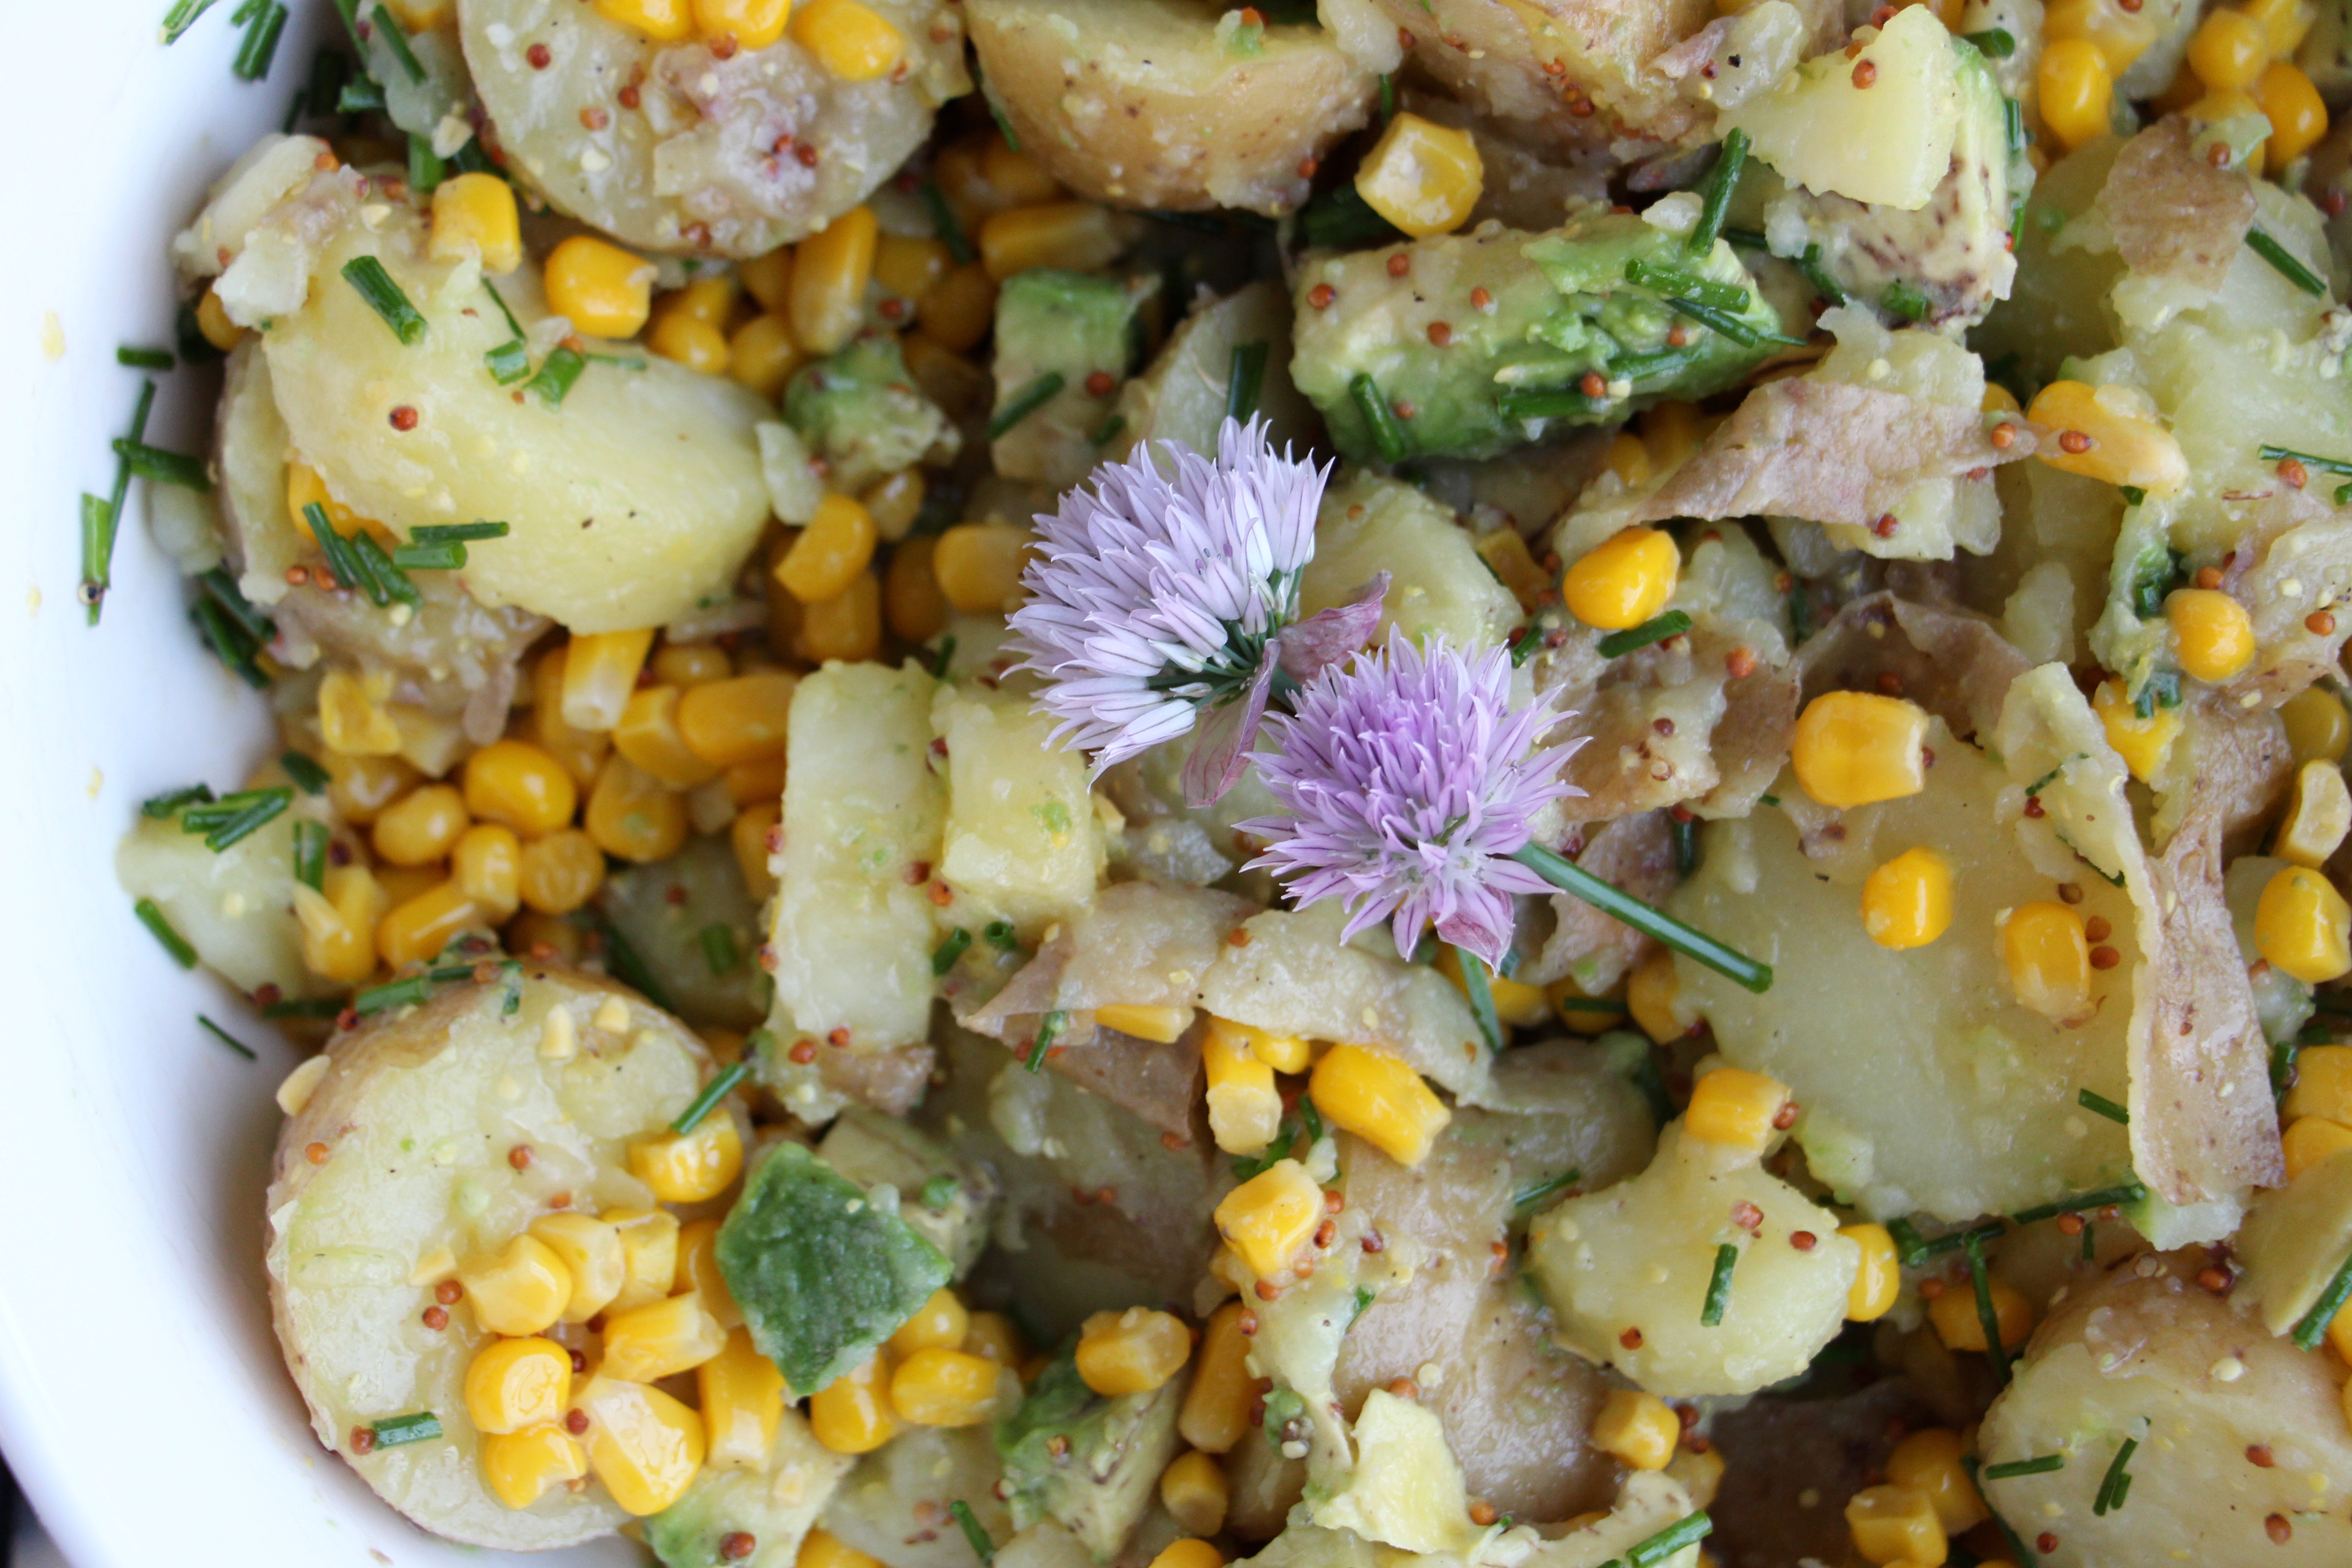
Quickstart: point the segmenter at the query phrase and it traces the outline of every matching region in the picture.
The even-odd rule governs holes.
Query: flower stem
[[[1454,949],[1463,979],[1465,994],[1489,1052],[1498,1053],[1503,1049],[1505,1041],[1493,997],[1488,972],[1484,961],[1472,952],[1457,946]]]
[[[1513,858],[1558,887],[1623,923],[1656,939],[1670,948],[1714,970],[1759,994],[1770,989],[1773,970],[1642,901],[1532,841],[1513,853]]]

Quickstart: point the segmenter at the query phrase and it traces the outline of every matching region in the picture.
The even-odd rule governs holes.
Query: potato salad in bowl
[[[204,1021],[225,1047],[278,1028],[299,1049],[258,1223],[276,1338],[318,1442],[423,1532],[513,1552],[623,1537],[667,1568],[2123,1568],[2352,1563],[2352,706],[2351,219],[2352,11],[2338,0],[340,0],[302,61],[281,0],[178,0],[163,34],[228,28],[239,78],[289,97],[282,130],[231,153],[171,244],[179,341],[121,350],[149,379],[82,521],[89,620],[180,612],[108,597],[128,503],[185,576],[191,648],[247,684],[276,733],[241,776],[183,781],[126,822],[113,868],[165,957],[234,989]],[[151,436],[156,400],[207,418],[201,445]]]

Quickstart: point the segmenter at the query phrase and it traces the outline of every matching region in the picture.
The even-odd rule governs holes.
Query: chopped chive
[[[256,690],[266,689],[269,679],[256,662],[260,648],[212,599],[199,599],[191,608],[191,616],[223,665]]]
[[[1749,293],[1739,286],[1706,278],[1677,268],[1653,265],[1636,258],[1626,261],[1622,273],[1627,282],[1665,296],[1684,296],[1723,310],[1738,310],[1746,307]]]
[[[968,264],[975,258],[975,252],[936,181],[926,181],[921,189],[933,223],[935,237],[947,247],[953,261],[959,265]]]
[[[196,784],[151,797],[142,803],[141,811],[142,816],[154,820],[168,820],[184,807],[193,804],[205,804],[214,801],[213,792],[207,784]]]
[[[2009,1357],[2001,1335],[1999,1316],[1993,1301],[1984,1254],[1984,1237],[1979,1230],[1969,1230],[1962,1235],[1962,1249],[1969,1268],[1979,1320],[1998,1384],[2007,1384],[2010,1375]]]
[[[1226,416],[1245,424],[1257,411],[1270,347],[1264,340],[1234,345],[1230,358],[1226,411]]]
[[[1822,297],[1831,305],[1844,305],[1847,301],[1846,292],[1822,265],[1821,247],[1817,243],[1809,243],[1796,264],[1800,272]]]
[[[2137,1439],[2126,1437],[2119,1446],[2116,1453],[2105,1473],[2095,1500],[2094,1516],[2103,1516],[2122,1507],[2131,1481],[2126,1468],[2137,1445]]]
[[[279,764],[303,793],[315,795],[326,791],[331,777],[323,766],[304,752],[289,748],[279,758]]]
[[[1765,234],[1759,230],[1725,226],[1720,231],[1720,237],[1734,247],[1750,250],[1769,252],[1770,245]]]
[[[1657,939],[1670,948],[1722,974],[1753,993],[1761,994],[1771,988],[1773,969],[1752,959],[1724,943],[1646,904],[1548,849],[1530,842],[1514,853],[1513,858],[1566,891],[1632,928]]]
[[[1043,1065],[1053,1041],[1060,1033],[1066,1023],[1066,1013],[1057,1009],[1044,1014],[1024,1064],[1026,1069],[1034,1073]]]
[[[2061,1454],[2050,1454],[2025,1459],[1992,1465],[1983,1468],[1982,1474],[1986,1479],[2003,1479],[2057,1471],[2064,1467],[2065,1458]]]
[[[282,785],[269,788],[236,792],[213,802],[189,807],[181,814],[180,824],[185,833],[205,833],[206,847],[216,853],[227,848],[281,815],[291,803],[293,791]]]
[[[586,366],[586,358],[577,351],[565,347],[558,347],[547,355],[537,373],[524,387],[537,397],[549,409],[560,408]]]
[[[444,1435],[441,1423],[432,1412],[423,1411],[385,1418],[373,1424],[371,1428],[376,1447],[380,1448],[439,1438]]]
[[[1735,128],[1724,137],[1720,151],[1703,184],[1701,213],[1685,242],[1686,250],[1696,255],[1710,251],[1717,240],[1749,149],[1750,139],[1745,131]]]
[[[2078,1092],[2078,1105],[2120,1125],[2129,1125],[2129,1110],[2116,1102],[2085,1088]]]
[[[1583,1012],[1612,1016],[1622,1014],[1626,1010],[1623,1001],[1603,997],[1594,998],[1562,994],[1554,1005],[1559,1011]]]
[[[1637,626],[1612,633],[1599,641],[1595,648],[1604,658],[1614,658],[1689,631],[1693,624],[1691,617],[1682,611],[1668,611]]]
[[[978,92],[1010,151],[1019,154],[1021,148],[1017,135],[1005,113],[992,94],[988,92],[979,61],[975,58],[972,64],[971,75],[974,88]]]
[[[1669,814],[1669,827],[1675,869],[1678,877],[1688,878],[1696,870],[1699,859],[1696,819]]]
[[[1350,1328],[1377,1299],[1377,1291],[1369,1287],[1358,1286],[1352,1292],[1352,1305],[1349,1324]]]
[[[966,1501],[959,1499],[950,1502],[949,1508],[968,1542],[983,1565],[992,1564],[996,1550],[995,1545]]]
[[[919,1201],[925,1209],[933,1213],[944,1212],[952,1203],[961,1190],[961,1184],[957,1177],[947,1173],[940,1173],[929,1178],[919,1191]]]
[[[681,1135],[688,1133],[750,1075],[750,1054],[747,1050],[745,1056],[723,1068],[701,1090],[671,1124],[670,1131]]]
[[[2328,1326],[2352,1296],[2352,1257],[2347,1257],[2322,1293],[2316,1303],[2294,1326],[2292,1338],[2298,1348],[2307,1351],[2316,1348]]]
[[[161,29],[161,41],[167,46],[176,43],[214,4],[215,0],[176,0],[163,19]]]
[[[1988,58],[2008,58],[2015,52],[2016,43],[2014,37],[2005,28],[1996,27],[1978,32],[1962,35],[1961,40],[1974,47]]]
[[[289,1017],[317,1019],[332,1019],[340,1015],[345,1005],[340,998],[332,997],[287,999],[263,1005],[258,1009],[263,1017],[274,1019]]]
[[[426,79],[426,72],[411,47],[407,34],[399,26],[383,4],[377,4],[371,9],[370,21],[384,40],[412,83],[421,83]]]
[[[1602,412],[1620,400],[1608,395],[1598,398],[1590,397],[1575,387],[1517,389],[1504,392],[1497,397],[1498,411],[1505,418],[1520,419],[1590,416]]]
[[[1089,444],[1098,448],[1107,446],[1125,429],[1127,422],[1123,415],[1114,413],[1088,437]]]
[[[383,597],[375,598],[379,605],[387,598],[408,605],[412,609],[421,605],[421,595],[401,567],[371,533],[356,530],[349,541],[352,553],[362,562],[373,586],[380,588]]]
[[[641,358],[635,358],[620,355],[589,353],[583,356],[587,362],[608,364],[632,372],[644,372],[647,367],[647,362]]]
[[[939,946],[931,955],[930,967],[935,977],[945,977],[971,945],[972,936],[969,930],[958,926]]]
[[[2008,1549],[2010,1560],[2021,1568],[2038,1568],[2039,1558],[2028,1551],[2014,1531],[1996,1510],[1991,1512],[1991,1521]],[[1962,1457],[1961,1467],[1973,1486],[1979,1483],[1979,1462],[1974,1455]]]
[[[260,81],[268,77],[289,16],[288,6],[272,0],[254,15],[233,65],[233,72],[241,81]]]
[[[2147,1196],[2147,1188],[2137,1180],[2109,1187],[2070,1196],[2019,1211],[2008,1216],[2015,1224],[2027,1225],[2069,1214],[2082,1213],[2108,1206],[2138,1203]]]
[[[112,444],[114,451],[125,461],[133,476],[202,492],[209,492],[213,484],[201,459],[131,439],[118,438]]]
[[[2244,243],[2298,289],[2315,297],[2324,297],[2327,291],[2326,284],[2259,225],[2249,228]]]
[[[2352,459],[2339,459],[2322,457],[2289,448],[2266,444],[2258,447],[2258,455],[2264,462],[2277,462],[2291,459],[2300,462],[2308,468],[2337,475],[2352,476]]]
[[[425,337],[429,325],[376,256],[369,254],[353,257],[342,268],[342,276],[404,346],[414,346]]]
[[[740,966],[741,960],[733,929],[723,922],[715,922],[702,928],[698,934],[698,941],[712,976],[720,976],[732,972]]]
[[[1694,363],[1698,356],[1695,349],[1668,347],[1623,354],[1611,360],[1606,366],[1609,380],[1638,381],[1663,376],[1669,377],[1678,374]]]
[[[2144,504],[2147,498],[2147,492],[2139,487],[2126,485],[2118,485],[2117,489],[2128,505],[2137,507]]]
[[[116,354],[117,363],[130,367],[157,370],[170,370],[175,367],[177,362],[174,354],[166,350],[121,345],[118,347]]]
[[[412,191],[420,195],[428,195],[442,184],[446,174],[446,163],[434,150],[428,139],[412,132],[407,135],[407,176]]]
[[[322,891],[328,853],[329,831],[323,823],[307,819],[295,823],[293,830],[293,858],[294,873],[299,882],[315,890]]]
[[[992,441],[999,439],[1060,394],[1067,382],[1061,373],[1049,371],[1039,375],[1022,387],[993,414],[987,426],[988,438]]]
[[[1737,316],[1692,298],[1677,296],[1667,299],[1664,302],[1669,308],[1741,346],[1757,346],[1765,335]],[[1771,334],[1778,340],[1780,334]]]
[[[957,638],[951,634],[942,637],[940,645],[928,660],[929,672],[936,679],[946,679],[957,645]]]
[[[382,110],[385,106],[381,85],[364,75],[344,84],[340,88],[335,105],[336,111],[342,114],[354,114]]]
[[[1524,1212],[1530,1209],[1545,1198],[1571,1185],[1581,1178],[1580,1168],[1573,1167],[1518,1192],[1513,1198],[1512,1206],[1515,1211]]]
[[[989,923],[983,930],[982,938],[991,944],[1004,952],[1017,952],[1020,945],[1016,930],[1010,921],[1000,920]]]
[[[1351,182],[1334,186],[1311,199],[1301,210],[1298,224],[1309,247],[1344,249],[1387,244],[1403,238],[1402,232],[1365,201]]]
[[[1510,658],[1514,668],[1522,667],[1541,644],[1544,629],[1533,623],[1525,627],[1514,637],[1509,645]]]
[[[1379,97],[1381,120],[1383,127],[1392,119],[1395,111],[1393,73],[1382,73],[1379,79]]]
[[[2095,1225],[2086,1221],[2083,1227],[2081,1246],[2081,1258],[2084,1262],[2093,1262],[2095,1257]]]
[[[1613,1559],[1602,1568],[1653,1568],[1706,1537],[1712,1530],[1711,1519],[1705,1510],[1697,1510],[1632,1547],[1623,1559]]]
[[[2179,671],[2160,668],[2151,673],[2134,697],[2135,715],[2142,719],[2151,718],[2158,709],[2176,708],[2180,702]]]
[[[488,350],[484,357],[486,365],[494,381],[501,386],[511,385],[531,375],[526,343],[520,339],[517,339]]]
[[[1930,311],[1930,303],[1920,290],[1906,279],[1897,279],[1887,286],[1881,295],[1880,303],[1890,313],[1912,321],[1925,321]]]
[[[1498,1053],[1504,1048],[1506,1041],[1493,999],[1487,967],[1483,959],[1457,946],[1454,949],[1466,1000],[1489,1052]]]
[[[1301,1095],[1297,1107],[1301,1120],[1303,1131],[1310,1146],[1323,1140],[1326,1131],[1320,1113],[1310,1098]]]
[[[134,914],[183,969],[194,969],[197,961],[195,950],[177,931],[153,900],[143,897],[134,902]]]
[[[1779,796],[1772,795],[1767,794],[1759,797],[1762,804],[1776,808],[1781,804]]]
[[[413,541],[396,545],[391,552],[390,558],[394,565],[404,571],[430,570],[459,570],[468,563],[465,543],[456,542],[418,542]]]
[[[337,50],[322,47],[315,51],[305,94],[299,100],[295,117],[327,118],[334,112],[336,100],[345,79],[346,58]]]
[[[207,1016],[198,1013],[195,1019],[203,1028],[222,1043],[248,1060],[257,1060],[257,1053]]]
[[[1718,1246],[1699,1320],[1702,1326],[1716,1327],[1721,1323],[1727,1307],[1734,1271],[1741,1252],[1736,1244],[1725,1243]]]
[[[2336,488],[2334,496],[2334,504],[2340,506],[2352,502],[2352,483]]]
[[[664,988],[625,934],[609,921],[602,921],[597,927],[604,941],[607,968],[612,974],[665,1011],[677,1012]]]
[[[489,294],[513,335],[518,339],[525,337],[524,330],[499,291],[487,277],[481,279],[482,288]]]
[[[1932,1238],[1925,1238],[1912,1221],[1906,1217],[1891,1221],[1887,1227],[1896,1246],[1898,1257],[1906,1267],[1918,1268],[1930,1258],[1960,1248],[1969,1235],[1989,1237],[2000,1234],[2003,1227],[2001,1220],[1988,1221],[1968,1231],[1954,1232]]]
[[[510,533],[510,524],[502,521],[478,521],[458,524],[426,524],[415,526],[411,531],[412,541],[424,543],[470,542],[506,537]]]
[[[89,624],[96,624],[104,595],[110,584],[110,556],[113,532],[111,512],[105,499],[84,491],[80,499],[79,529],[83,571],[78,592],[87,606]]]
[[[352,1000],[352,1010],[362,1016],[404,1006],[422,1005],[429,998],[430,982],[428,975],[419,974],[362,990]]]
[[[1376,380],[1368,373],[1360,373],[1349,383],[1349,396],[1369,429],[1373,444],[1383,459],[1392,464],[1402,461],[1409,452],[1406,439],[1391,407],[1383,396]]]

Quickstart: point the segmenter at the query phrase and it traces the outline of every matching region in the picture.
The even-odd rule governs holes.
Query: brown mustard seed
[[[2308,479],[2308,470],[2299,459],[2288,458],[2278,463],[2276,471],[2281,479],[2292,488],[2299,489],[2305,488]]]
[[[306,1146],[304,1152],[306,1160],[313,1165],[322,1165],[328,1161],[330,1151],[325,1142],[312,1142]]]
[[[2085,1222],[2079,1214],[2068,1214],[2058,1216],[2056,1226],[2061,1234],[2070,1237],[2080,1236],[2085,1227]]]
[[[1990,434],[1989,440],[1998,449],[2007,449],[2014,444],[2016,437],[2015,426],[2008,424],[1997,425]]]
[[[1801,1114],[1801,1107],[1798,1101],[1792,1099],[1784,1101],[1774,1115],[1772,1125],[1776,1130],[1786,1131],[1794,1126]]]
[[[1318,310],[1328,309],[1336,298],[1336,289],[1328,283],[1318,283],[1308,291],[1307,300],[1312,308]]]
[[[1402,250],[1391,254],[1386,262],[1386,268],[1390,277],[1401,279],[1409,274],[1412,265],[1410,256]]]
[[[2276,1544],[2285,1545],[2292,1538],[2293,1531],[2291,1523],[2283,1514],[2274,1512],[2265,1517],[2264,1529],[2270,1540]]]
[[[437,1331],[446,1329],[450,1317],[446,1309],[436,1304],[425,1310],[421,1316],[421,1321],[427,1330]]]
[[[1376,1255],[1385,1251],[1385,1239],[1381,1233],[1377,1230],[1368,1230],[1360,1241],[1360,1250],[1369,1255]]]
[[[456,1279],[444,1279],[434,1287],[435,1300],[444,1306],[453,1305],[463,1298],[464,1287]]]
[[[1619,1342],[1622,1347],[1630,1351],[1641,1348],[1643,1342],[1643,1337],[1638,1327],[1629,1327],[1619,1335]]]
[[[1483,1500],[1473,1500],[1468,1506],[1467,1512],[1472,1524],[1481,1528],[1492,1525],[1499,1516],[1496,1509]]]
[[[610,113],[600,106],[592,105],[580,110],[579,118],[583,128],[593,132],[607,129],[610,123]]]
[[[757,1549],[757,1538],[749,1531],[737,1531],[729,1532],[721,1538],[719,1544],[719,1556],[726,1561],[738,1561],[751,1557]]]
[[[1236,1321],[1236,1327],[1244,1337],[1255,1336],[1259,1330],[1259,1321],[1255,1313],[1244,1310]]]
[[[510,1149],[507,1157],[509,1164],[518,1172],[529,1168],[532,1160],[532,1151],[529,1144],[517,1144]]]
[[[2245,1458],[2257,1468],[2269,1468],[2275,1467],[2275,1460],[2272,1448],[2266,1444],[2253,1444],[2245,1448]]]
[[[1801,1252],[1811,1252],[1818,1244],[1818,1238],[1814,1232],[1801,1230],[1791,1232],[1790,1239],[1793,1248]]]
[[[1432,346],[1443,348],[1450,345],[1453,334],[1450,324],[1441,320],[1430,322],[1425,332]]]
[[[1603,396],[1608,387],[1605,379],[1597,372],[1588,371],[1579,380],[1579,389],[1586,397],[1597,399]]]
[[[365,1456],[373,1452],[376,1442],[376,1436],[372,1428],[365,1426],[355,1426],[350,1436],[349,1446],[354,1456]]]
[[[1764,1218],[1761,1207],[1749,1200],[1742,1199],[1735,1202],[1731,1206],[1732,1222],[1740,1228],[1753,1234],[1759,1229]]]
[[[1758,657],[1754,650],[1744,646],[1733,648],[1726,657],[1726,670],[1732,679],[1742,679],[1753,673],[1758,664]]]
[[[1310,154],[1302,158],[1297,166],[1299,178],[1311,180],[1319,167],[1318,161]]]
[[[404,432],[414,430],[419,422],[418,411],[412,405],[401,405],[391,409],[388,416],[392,428]]]
[[[1946,1285],[1941,1279],[1928,1279],[1921,1281],[1918,1287],[1918,1293],[1923,1300],[1931,1301],[1941,1298],[1946,1292]]]
[[[2088,452],[2096,445],[2095,438],[2085,432],[2072,429],[2060,432],[2059,442],[2062,450],[2070,455],[2079,455]]]
[[[2022,809],[2022,815],[2029,818],[2039,819],[2045,816],[2045,809],[2038,795],[2029,795],[2024,803]]]
[[[1328,1214],[1336,1215],[1341,1212],[1344,1207],[1344,1196],[1339,1190],[1327,1190],[1324,1194],[1324,1204]]]
[[[1261,1300],[1271,1301],[1277,1300],[1280,1294],[1280,1289],[1268,1280],[1262,1279],[1255,1282],[1254,1289],[1256,1295]]]
[[[2199,1270],[2195,1277],[2198,1285],[2210,1293],[2217,1295],[2227,1294],[2232,1283],[2230,1274],[2221,1268],[2210,1266]]]
[[[2120,962],[2120,955],[2117,950],[2111,946],[2102,945],[2092,948],[2089,954],[2089,962],[2094,970],[2105,971],[2116,967]]]
[[[585,1412],[576,1407],[568,1411],[563,1418],[563,1425],[566,1431],[574,1436],[583,1435],[588,1429],[591,1421]]]
[[[1098,370],[1089,374],[1084,385],[1088,395],[1098,398],[1108,395],[1117,386],[1117,381],[1108,372]]]
[[[2316,611],[2306,616],[2304,623],[2307,631],[2315,636],[2326,637],[2333,634],[2336,625],[2334,616],[2327,611]]]
[[[634,110],[641,106],[641,89],[635,83],[623,85],[616,94],[617,100],[623,108]]]
[[[1490,291],[1483,287],[1474,287],[1469,297],[1472,307],[1482,312],[1491,312],[1495,308],[1495,300]]]
[[[1397,1397],[1408,1399],[1417,1399],[1420,1392],[1419,1386],[1412,1377],[1399,1376],[1387,1384],[1387,1392]]]
[[[551,64],[551,52],[544,43],[534,43],[526,49],[526,59],[530,68],[536,70],[544,70]]]
[[[2195,585],[2201,589],[2212,590],[2220,587],[2223,578],[2222,571],[2217,566],[2208,566],[2200,569],[2194,577]]]
[[[806,1065],[814,1061],[817,1053],[814,1039],[803,1037],[795,1042],[788,1050],[787,1054],[790,1060],[798,1065]]]
[[[1869,89],[1877,79],[1877,68],[1874,61],[1863,58],[1854,65],[1851,73],[1851,79],[1855,89]]]
[[[2038,1551],[2044,1553],[2054,1552],[2059,1543],[2059,1538],[2054,1532],[2045,1531],[2036,1536],[2035,1546]]]
[[[2080,904],[2083,900],[2084,891],[2080,885],[2073,882],[2057,884],[2056,891],[2061,900],[2069,905]]]
[[[1871,531],[1874,536],[1883,539],[1891,537],[1895,532],[1898,525],[1897,520],[1892,512],[1880,514],[1871,526]]]
[[[2085,921],[2084,935],[2087,941],[2094,943],[2104,942],[2112,934],[2112,924],[2105,917],[2094,915]]]

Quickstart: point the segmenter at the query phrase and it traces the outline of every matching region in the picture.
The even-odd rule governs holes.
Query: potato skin
[[[1309,26],[1267,26],[1257,55],[1246,55],[1217,36],[1219,6],[1185,0],[970,0],[964,7],[990,98],[1010,121],[1023,151],[1078,194],[1127,208],[1199,211],[1223,205],[1275,216],[1296,209],[1307,197],[1313,161],[1369,119],[1377,79],[1348,58],[1329,35]]]

